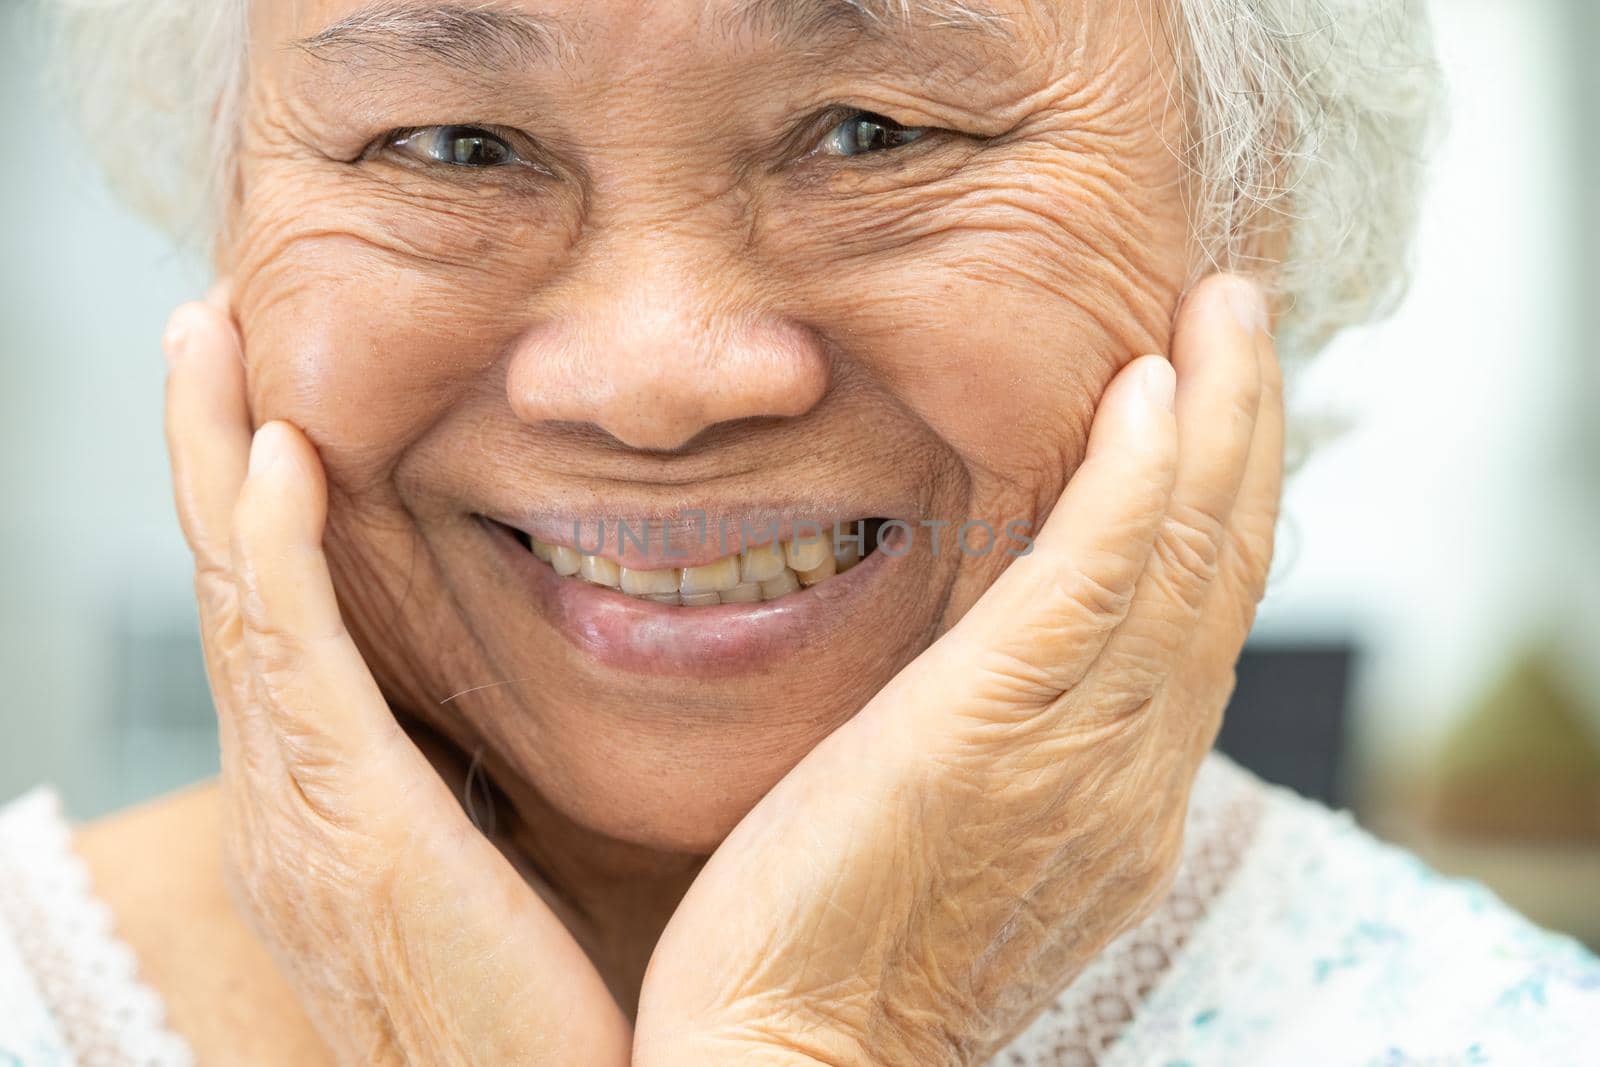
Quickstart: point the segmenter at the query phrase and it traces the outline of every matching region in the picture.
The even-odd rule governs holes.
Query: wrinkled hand
[[[628,1062],[629,1028],[588,959],[549,909],[492,843],[471,824],[443,779],[400,728],[342,623],[321,543],[328,499],[324,473],[314,449],[299,431],[283,422],[267,423],[252,436],[239,340],[222,295],[178,308],[168,330],[167,435],[180,520],[196,562],[196,588],[208,675],[219,721],[229,883],[241,911],[267,943],[325,1040],[343,1064],[617,1065]]]
[[[1282,382],[1257,287],[1238,277],[1212,276],[1197,286],[1181,307],[1170,358],[1136,358],[1112,381],[1098,408],[1086,454],[1028,555],[1016,560],[965,617],[805,759],[737,826],[698,877],[656,948],[642,989],[633,1060],[644,1067],[713,1064],[972,1065],[1003,1047],[1102,947],[1159,903],[1176,871],[1189,792],[1234,685],[1234,666],[1264,591],[1282,480]]]

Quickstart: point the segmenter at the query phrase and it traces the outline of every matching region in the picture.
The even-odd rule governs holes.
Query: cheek
[[[319,447],[331,479],[348,493],[386,484],[399,457],[447,413],[478,395],[505,400],[496,368],[527,320],[522,312],[542,273],[564,244],[564,236],[520,195],[497,203],[481,193],[449,205],[367,182],[334,180],[285,168],[260,174],[242,222],[234,282],[249,368],[252,409],[258,422],[281,417],[301,427]]]
[[[1177,171],[1120,143],[1060,138],[984,150],[957,175],[926,186],[847,197],[826,234],[836,252],[828,267],[829,293],[851,293],[854,307],[834,313],[842,342],[869,362],[879,379],[961,457],[974,480],[974,508],[990,512],[1001,507],[1048,508],[1080,461],[1097,400],[1119,367],[1142,353],[1167,351],[1172,315],[1187,272],[1188,241]],[[1004,505],[988,495],[1009,493]]]

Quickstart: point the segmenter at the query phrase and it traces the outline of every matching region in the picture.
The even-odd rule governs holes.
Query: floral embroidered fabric
[[[1151,916],[1110,945],[1023,1034],[991,1062],[996,1067],[1248,1067],[1389,1067],[1506,1064],[1570,1067],[1600,1063],[1600,961],[1575,941],[1537,928],[1473,882],[1443,878],[1403,851],[1376,841],[1348,817],[1261,781],[1217,754],[1203,767],[1191,806],[1183,861],[1171,895]]]

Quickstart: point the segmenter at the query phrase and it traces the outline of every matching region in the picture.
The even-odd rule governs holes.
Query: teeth
[[[719,595],[721,603],[753,603],[761,601],[761,587],[759,583],[753,582],[746,582],[735,586],[730,589],[722,591]]]
[[[679,571],[675,569],[649,570],[634,570],[624,567],[620,569],[621,579],[621,588],[624,593],[636,596],[662,596],[670,594],[676,597],[679,589]]]
[[[788,567],[799,573],[813,570],[821,566],[824,560],[831,558],[831,547],[827,538],[819,536],[814,538],[797,539],[784,543],[784,554]]]
[[[798,591],[801,587],[800,580],[793,571],[785,568],[777,578],[760,583],[761,596],[763,600],[772,600]]]
[[[594,584],[618,588],[620,567],[613,561],[600,557],[586,555],[582,557],[579,574],[584,579]],[[655,593],[661,590],[650,590]]]
[[[633,570],[603,557],[581,554],[572,547],[548,544],[529,537],[530,551],[562,577],[577,577],[596,585],[615,589],[634,597],[668,605],[707,607],[722,604],[746,604],[773,600],[793,593],[851,569],[862,560],[861,546],[843,538],[837,548],[828,536],[806,537],[751,548],[705,565],[679,569]]]
[[[745,550],[740,555],[741,582],[764,582],[777,579],[783,572],[786,566],[782,547],[775,543]]]
[[[712,594],[731,589],[741,583],[740,560],[738,556],[730,556],[708,565],[683,569],[679,589],[685,595]]]
[[[808,587],[836,575],[837,571],[837,564],[831,553],[823,556],[821,563],[813,568],[797,572],[798,581],[804,586]]]

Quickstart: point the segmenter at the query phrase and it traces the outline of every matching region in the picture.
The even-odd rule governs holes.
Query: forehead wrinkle
[[[423,59],[494,69],[520,69],[562,56],[570,47],[570,31],[553,17],[509,9],[494,3],[442,3],[418,5],[391,0],[378,0],[342,18],[313,35],[293,42],[291,46],[314,58],[331,62],[398,63]]]

